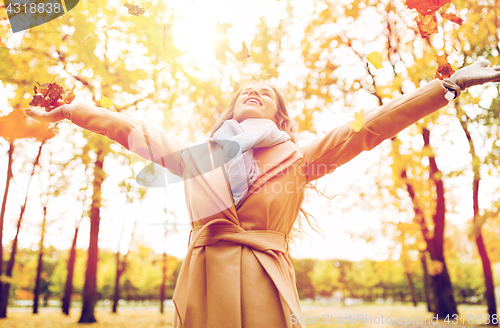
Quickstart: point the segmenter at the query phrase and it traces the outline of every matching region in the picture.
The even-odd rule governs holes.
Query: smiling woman
[[[240,94],[236,101],[234,112],[234,119],[240,123],[244,120],[250,118],[262,118],[272,120],[274,120],[277,114],[277,96],[274,90],[270,87],[261,83],[253,83],[246,86]]]

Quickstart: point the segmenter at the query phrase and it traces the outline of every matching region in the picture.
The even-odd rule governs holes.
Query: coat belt
[[[277,260],[276,252],[280,252],[286,255],[288,252],[288,246],[285,234],[277,231],[263,230],[246,230],[226,219],[215,219],[202,226],[195,227],[191,232],[193,237],[190,241],[188,251],[179,275],[173,298],[178,316],[180,321],[180,326],[184,328],[192,328],[184,326],[188,304],[189,297],[188,292],[190,266],[192,258],[192,252],[197,247],[209,246],[220,241],[227,241],[248,246],[266,256],[263,253],[267,254],[270,258]],[[276,284],[277,280],[281,280],[284,278],[280,271],[273,268],[269,270],[270,260],[263,264],[259,255],[258,259],[264,267],[270,274],[272,280],[275,281],[276,286],[290,307],[293,313],[300,312],[297,299],[290,294],[291,290],[283,290],[295,286],[287,286],[291,283],[285,283],[287,287],[284,288],[283,282]],[[227,314],[231,313],[235,316],[233,320],[235,327],[241,327],[241,319],[238,314],[228,311]],[[234,309],[239,313],[240,307]],[[240,256],[235,260],[240,262]],[[233,263],[237,266],[240,264]]]

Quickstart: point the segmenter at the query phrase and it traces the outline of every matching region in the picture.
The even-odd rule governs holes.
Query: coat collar
[[[253,154],[259,169],[259,174],[257,179],[250,187],[245,197],[240,201],[236,207],[237,210],[251,194],[257,189],[273,177],[286,169],[298,160],[303,157],[297,145],[291,141],[287,141],[272,147],[254,149]]]

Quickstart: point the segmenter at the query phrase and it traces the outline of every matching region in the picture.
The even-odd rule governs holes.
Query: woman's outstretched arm
[[[489,61],[481,61],[459,70],[449,79],[442,81],[436,79],[408,94],[399,96],[379,107],[365,113],[365,124],[361,130],[356,132],[350,128],[348,123],[332,130],[322,137],[316,139],[310,144],[300,148],[303,155],[302,164],[306,172],[308,181],[312,181],[324,175],[332,172],[338,167],[349,161],[363,151],[372,149],[384,140],[392,137],[405,128],[446,105],[450,99],[459,95],[461,91],[471,86],[491,82],[500,82],[500,67],[489,68]]]
[[[148,160],[153,161],[165,167],[175,175],[182,176],[182,167],[181,163],[180,152],[183,148],[183,144],[178,137],[169,135],[162,129],[147,125],[143,121],[134,119],[124,114],[113,112],[104,108],[94,106],[82,103],[76,104],[64,104],[49,112],[31,108],[26,109],[25,113],[31,117],[41,122],[56,122],[66,119],[87,130],[106,136],[110,139],[116,141],[129,150]]]

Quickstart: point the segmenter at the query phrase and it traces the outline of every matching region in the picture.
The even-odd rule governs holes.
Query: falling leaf
[[[376,69],[380,69],[383,68],[382,61],[382,55],[378,52],[371,52],[366,58]]]
[[[215,32],[221,35],[221,37],[213,43],[213,47],[216,55],[216,59],[220,61],[223,65],[227,65],[227,60],[226,51],[231,51],[229,45],[229,41],[227,37],[227,31],[232,25],[228,23],[222,24],[218,22],[214,28]]]
[[[406,4],[409,9],[415,9],[422,15],[429,15],[433,14],[438,10],[444,5],[447,3],[451,2],[451,0],[406,0]]]
[[[416,20],[418,28],[422,37],[423,38],[424,38],[431,34],[438,33],[437,20],[435,13],[431,15],[428,15],[424,16],[419,13],[418,14],[415,20]]]
[[[360,131],[362,128],[365,122],[364,114],[364,110],[362,110],[359,112],[354,113],[354,121],[353,121],[349,123],[349,127],[353,129],[356,132]]]
[[[438,55],[437,62],[438,60],[438,67],[435,74],[434,78],[439,78],[437,79],[443,80],[444,78],[448,78],[455,72],[450,65],[447,60],[446,55]]]
[[[441,14],[441,16],[459,25],[462,25],[463,21],[464,20],[452,13],[443,13],[445,14]]]
[[[235,56],[236,60],[241,61],[242,61],[247,58],[250,57],[249,51],[247,46],[245,42],[243,40],[242,45],[242,50],[238,53],[235,54]]]
[[[101,106],[105,108],[106,108],[110,109],[109,108],[114,105],[112,101],[108,98],[104,96],[102,96],[100,102]]]
[[[127,7],[129,14],[136,15],[136,16],[141,15],[142,15],[145,13],[145,9],[137,5],[133,5],[128,3],[123,4]]]

